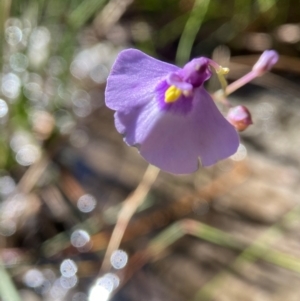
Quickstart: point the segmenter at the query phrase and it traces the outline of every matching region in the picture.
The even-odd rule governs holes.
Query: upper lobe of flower
[[[115,124],[118,131],[124,135],[124,139],[127,144],[138,147],[141,155],[150,163],[157,166],[166,171],[181,174],[194,172],[198,169],[199,157],[203,166],[208,166],[235,153],[239,144],[239,138],[234,128],[222,115],[217,108],[210,95],[204,90],[203,83],[212,75],[208,65],[209,60],[205,58],[194,59],[182,68],[159,61],[137,50],[130,49],[121,52],[116,61],[108,78],[105,96],[107,106],[115,111]]]

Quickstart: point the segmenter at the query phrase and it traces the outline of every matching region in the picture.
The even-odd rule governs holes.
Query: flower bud
[[[264,51],[258,60],[253,67],[252,70],[258,73],[258,75],[261,75],[268,71],[277,63],[279,56],[277,52],[273,50],[267,50],[265,51]]]
[[[249,125],[253,124],[250,112],[249,111],[245,106],[237,106],[232,108],[228,111],[227,120],[239,131],[244,131]]]

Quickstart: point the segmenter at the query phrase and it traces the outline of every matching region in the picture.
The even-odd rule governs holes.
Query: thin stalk
[[[228,269],[235,270],[239,270],[242,264],[246,262],[254,262],[258,259],[262,259],[273,264],[298,273],[300,274],[300,259],[294,257],[288,254],[282,253],[273,249],[271,244],[283,235],[282,227],[287,227],[296,220],[299,220],[300,210],[300,206],[297,206],[288,212],[276,223],[255,240],[254,243],[247,248],[237,257],[233,263],[217,275],[200,289],[193,300],[194,301],[198,300],[205,301],[213,300],[215,288],[220,286],[222,282],[228,273]]]
[[[177,64],[181,65],[188,61],[192,50],[192,47],[196,38],[196,36],[202,24],[210,2],[210,0],[196,0],[188,21],[187,21],[179,42],[176,55],[176,60]]]
[[[143,202],[148,193],[156,179],[160,170],[152,165],[149,165],[140,183],[133,193],[123,202],[123,206],[119,213],[117,221],[108,245],[103,261],[101,271],[107,271],[110,266],[110,258],[114,250],[118,249],[121,242],[126,229],[131,218],[138,208]]]
[[[259,76],[258,75],[256,72],[252,71],[251,71],[245,75],[227,86],[225,90],[225,95],[227,96],[231,94],[254,79]]]
[[[2,70],[3,60],[3,47],[5,39],[5,23],[9,15],[11,4],[11,0],[0,0],[0,70]]]
[[[266,240],[269,237],[272,242],[277,236],[277,231],[271,229],[265,233],[253,244],[247,248],[248,242],[239,240],[232,235],[215,228],[193,220],[185,219],[174,224],[168,228],[152,240],[148,250],[151,255],[155,257],[156,256],[172,244],[181,238],[186,235],[191,235],[196,237],[223,247],[228,247],[238,251],[244,250],[235,262],[236,265],[245,260],[252,262],[260,258],[268,262],[300,274],[300,259],[273,249]]]
[[[1,300],[10,301],[21,301],[18,291],[15,286],[10,276],[4,266],[1,260],[0,261],[0,292]]]

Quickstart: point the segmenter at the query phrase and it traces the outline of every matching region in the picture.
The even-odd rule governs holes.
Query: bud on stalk
[[[245,106],[237,106],[232,108],[228,111],[227,120],[239,131],[244,131],[249,125],[253,124],[250,112],[249,111]]]

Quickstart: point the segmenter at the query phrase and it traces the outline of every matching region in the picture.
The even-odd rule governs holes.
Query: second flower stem
[[[254,79],[259,76],[258,75],[257,72],[251,71],[245,75],[227,86],[225,90],[225,95],[227,96],[231,94],[240,88]]]

